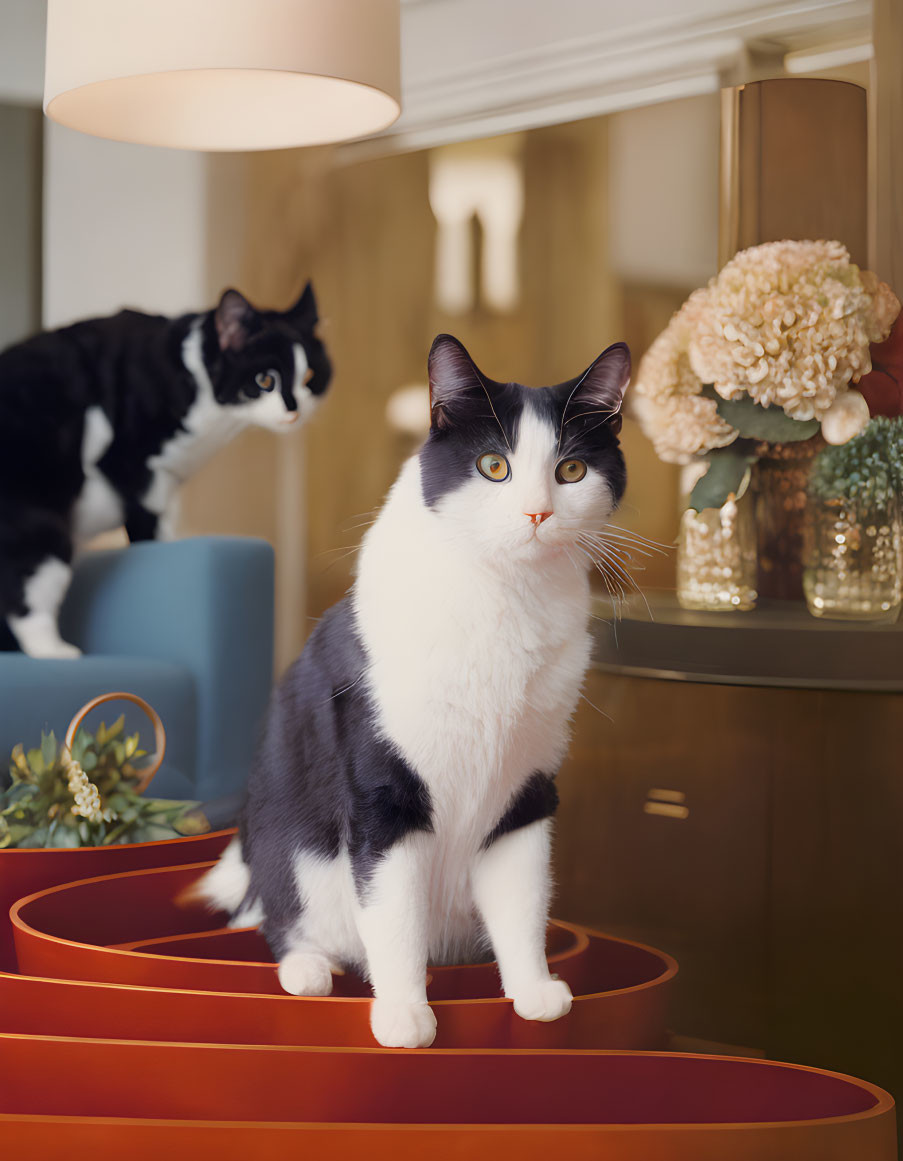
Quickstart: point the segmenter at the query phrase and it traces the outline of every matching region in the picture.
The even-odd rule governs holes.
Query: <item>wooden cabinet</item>
[[[558,914],[656,944],[676,957],[681,967],[674,1003],[674,1026],[687,1034],[739,1044],[757,1044],[763,1041],[768,871],[768,821],[769,785],[766,738],[754,732],[739,749],[731,745],[745,711],[736,690],[592,673],[586,696],[613,720],[607,720],[585,703],[580,708],[570,757],[559,778],[561,801],[557,830]]]
[[[556,839],[557,915],[658,945],[681,962],[671,1022],[676,1033],[763,1050],[770,1056],[851,1072],[903,1094],[903,692],[746,685],[632,676],[627,667],[592,672],[581,704],[571,752],[559,778],[561,801]]]

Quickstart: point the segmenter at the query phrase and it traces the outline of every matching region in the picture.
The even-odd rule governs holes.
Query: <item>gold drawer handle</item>
[[[689,808],[685,805],[686,795],[683,791],[655,788],[648,790],[647,797],[643,809],[646,814],[683,820],[689,816]]]

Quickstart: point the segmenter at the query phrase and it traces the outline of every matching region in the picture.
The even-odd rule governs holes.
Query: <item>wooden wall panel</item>
[[[313,276],[324,317],[323,334],[333,354],[337,371],[329,398],[293,450],[279,455],[304,456],[305,500],[297,521],[306,521],[306,578],[282,576],[282,590],[296,606],[305,587],[309,619],[296,618],[293,630],[286,600],[280,603],[280,659],[287,660],[300,646],[310,621],[343,594],[350,582],[354,554],[342,554],[360,538],[360,522],[379,505],[411,443],[388,430],[384,410],[389,395],[400,386],[426,382],[426,356],[434,334],[447,329],[462,339],[489,374],[538,385],[572,376],[623,332],[621,293],[608,262],[607,123],[599,119],[530,132],[504,148],[522,148],[526,202],[520,238],[521,299],[513,312],[499,313],[481,307],[454,317],[437,310],[433,295],[435,224],[428,202],[429,155],[419,152],[337,167],[329,151],[289,151],[252,158],[247,196],[251,222],[243,282],[250,296],[278,305],[289,301],[306,276]],[[658,539],[671,540],[676,522],[674,473],[660,465],[630,421],[625,436],[633,481],[625,506],[625,521]],[[643,583],[673,584],[673,563],[665,558],[654,562]],[[284,515],[277,519],[276,542],[285,546],[290,527]],[[293,505],[274,482],[279,506]],[[262,479],[274,466],[254,464]]]
[[[612,342],[628,337],[637,360],[684,294],[673,289],[622,287],[612,271],[609,252],[608,121],[598,118],[505,138],[500,147],[522,157],[526,205],[519,238],[520,300],[512,311],[498,312],[481,305],[461,315],[444,314],[434,303],[435,223],[428,200],[429,153],[417,152],[343,165],[331,149],[280,151],[227,159],[216,171],[228,192],[209,226],[212,299],[226,282],[234,282],[256,303],[279,308],[292,302],[308,276],[314,280],[323,318],[322,332],[335,361],[334,387],[308,428],[281,440],[267,433],[249,433],[215,459],[185,490],[182,528],[185,533],[224,532],[265,536],[277,549],[277,668],[282,669],[299,651],[314,619],[344,594],[349,584],[362,522],[377,509],[413,442],[388,428],[384,412],[388,398],[398,387],[426,383],[426,358],[433,336],[443,330],[458,335],[489,375],[540,385],[573,376]],[[670,544],[678,526],[676,470],[659,462],[633,420],[627,418],[623,438],[630,483],[619,520],[652,538]],[[638,577],[645,587],[674,587],[674,556],[656,557]],[[231,258],[239,217],[244,240],[242,262]]]

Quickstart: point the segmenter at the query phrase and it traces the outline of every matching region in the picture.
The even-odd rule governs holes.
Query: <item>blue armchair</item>
[[[61,738],[75,711],[94,695],[120,689],[139,694],[159,712],[167,732],[167,757],[151,788],[155,796],[211,800],[233,797],[243,789],[271,687],[273,660],[273,551],[263,540],[227,537],[200,537],[180,541],[139,543],[124,549],[86,554],[75,566],[74,577],[61,614],[62,636],[82,648],[84,657],[74,660],[38,660],[15,653],[0,653],[0,762],[4,763],[14,744],[37,745],[41,730],[52,728]],[[88,724],[105,716],[108,723],[124,711],[129,729],[139,729],[143,741],[153,742],[150,724],[138,708],[113,702],[96,710]]]

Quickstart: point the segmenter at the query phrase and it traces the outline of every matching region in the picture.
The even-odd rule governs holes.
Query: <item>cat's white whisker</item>
[[[603,526],[606,532],[618,533],[625,537],[639,542],[652,549],[657,551],[663,555],[667,555],[673,549],[673,545],[668,545],[653,539],[637,532],[622,525],[617,525],[607,524]]]

